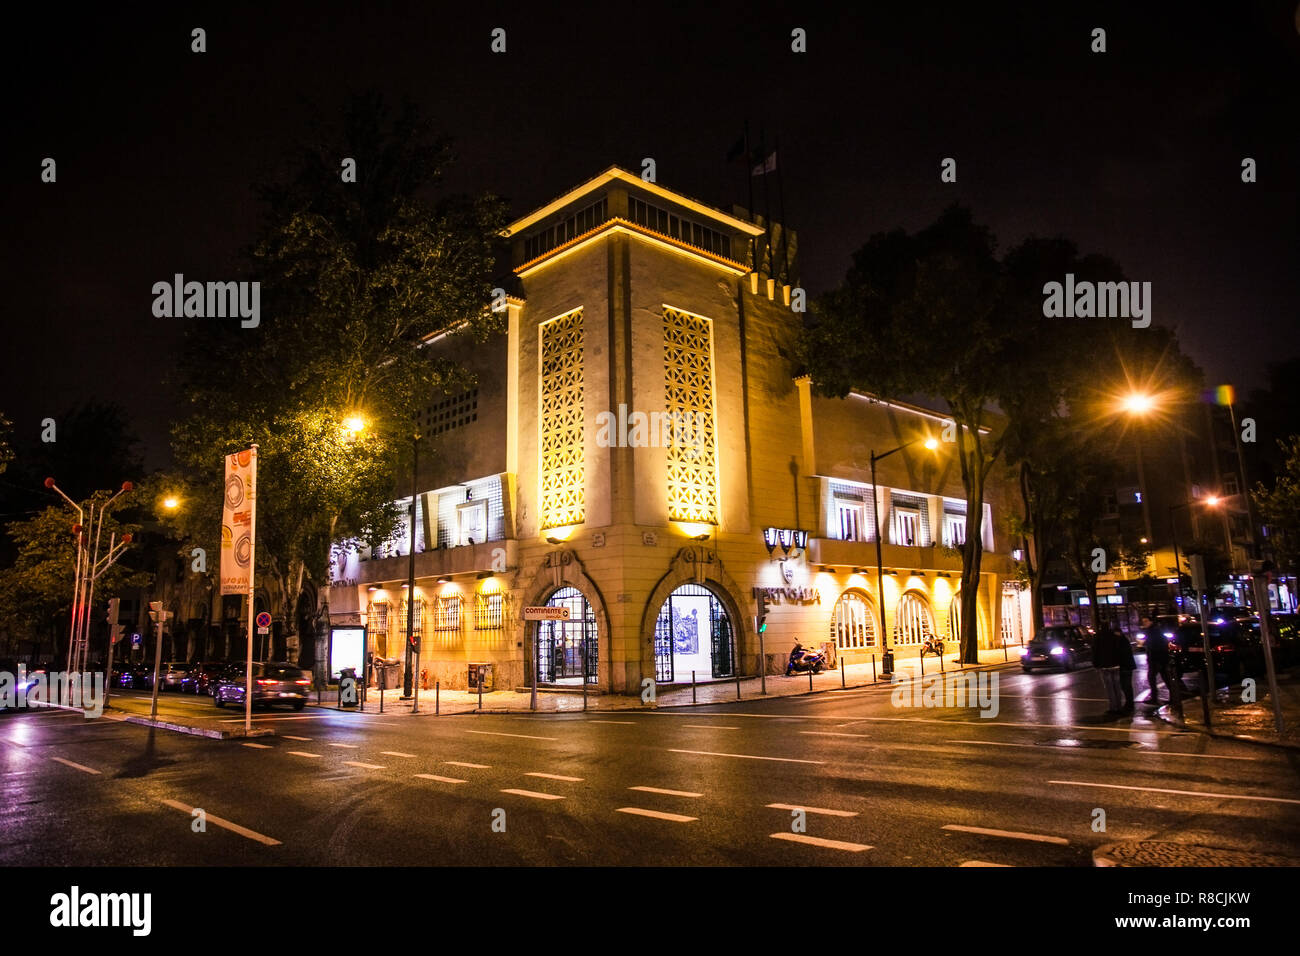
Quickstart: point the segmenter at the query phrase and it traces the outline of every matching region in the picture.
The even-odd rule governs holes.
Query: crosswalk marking
[[[852,852],[860,852],[872,849],[872,846],[848,842],[828,839],[790,832],[777,832],[769,835],[774,839],[805,844],[824,848],[837,849]]]
[[[673,822],[693,822],[699,818],[636,807],[617,808],[616,812],[624,813],[648,817]]]

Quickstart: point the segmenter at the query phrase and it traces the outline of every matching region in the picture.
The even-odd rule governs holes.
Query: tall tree
[[[307,581],[323,596],[332,544],[353,538],[376,542],[391,535],[397,523],[398,476],[409,473],[415,412],[437,395],[469,380],[457,363],[421,346],[442,333],[477,342],[502,328],[502,317],[487,309],[505,221],[505,205],[493,197],[428,199],[449,159],[447,146],[409,105],[393,116],[375,96],[355,99],[336,134],[323,133],[301,151],[278,182],[259,190],[268,210],[264,226],[252,249],[253,271],[263,290],[264,318],[256,330],[210,322],[193,329],[183,369],[184,389],[194,412],[174,429],[175,452],[200,487],[219,480],[222,455],[254,442],[259,444],[258,561],[272,587],[287,636],[296,633],[298,597]],[[365,430],[352,434],[343,425],[353,415],[365,420]],[[355,182],[340,165],[344,157],[355,162]]]
[[[820,299],[804,337],[801,353],[819,393],[842,397],[855,388],[883,395],[932,394],[944,402],[955,427],[955,442],[943,448],[957,457],[967,501],[965,542],[962,547],[961,658],[968,663],[978,663],[977,611],[983,542],[981,530],[985,484],[1003,450],[1006,429],[990,408],[1002,398],[1026,336],[1024,325],[1006,311],[1006,286],[996,258],[994,236],[961,206],[948,208],[933,225],[911,236],[901,230],[873,236],[856,254],[844,284]]]

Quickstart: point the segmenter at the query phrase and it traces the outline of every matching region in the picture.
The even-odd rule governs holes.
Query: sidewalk
[[[694,688],[677,684],[659,688],[653,703],[643,702],[641,696],[588,693],[586,710],[619,711],[725,703],[876,686],[886,688],[892,685],[880,676],[878,663],[874,676],[870,661],[812,675],[807,674],[766,676],[766,696],[758,677],[702,682]],[[438,691],[421,689],[418,696],[419,716],[448,715],[477,712],[497,714],[531,712],[531,693],[516,689],[487,692],[482,695],[482,711],[478,710],[478,693],[445,689]],[[585,708],[581,686],[559,690],[538,688],[537,713],[579,713]],[[980,665],[958,666],[956,654],[944,655],[943,672],[983,670],[1018,661],[1018,648],[1012,648],[1005,655],[1002,649],[980,651]],[[921,676],[923,666],[926,678],[940,673],[940,660],[929,655],[923,661],[915,657],[896,660],[895,671],[900,681],[909,681]],[[412,701],[401,701],[399,689],[383,692],[384,716],[412,716]],[[380,714],[380,691],[370,687],[363,711],[368,714]],[[337,707],[337,691],[326,691],[321,697],[323,707]],[[355,713],[363,708],[353,707],[344,709]]]
[[[1258,678],[1256,685],[1257,700],[1252,703],[1241,703],[1241,688],[1220,689],[1211,703],[1211,728],[1206,730],[1200,697],[1184,698],[1183,705],[1185,727],[1215,738],[1240,740],[1300,750],[1300,675],[1291,670],[1278,672],[1277,680],[1285,733],[1278,735],[1267,678]],[[1167,705],[1160,708],[1159,714],[1162,719],[1172,722]]]

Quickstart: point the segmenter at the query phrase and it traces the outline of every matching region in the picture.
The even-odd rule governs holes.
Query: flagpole
[[[761,156],[760,165],[762,169],[765,210],[764,214],[765,222],[765,241],[767,254],[769,262],[769,277],[771,277],[775,267],[774,256],[772,252],[772,224],[770,210],[770,193],[768,185],[766,165],[767,159],[767,153],[765,139],[765,128],[760,133],[760,152]]]
[[[753,193],[752,154],[749,143],[749,129],[748,118],[746,118],[744,128],[744,164],[746,172],[748,195],[748,207],[747,211],[752,222],[755,215]],[[751,236],[750,242],[751,246],[751,271],[757,271],[757,255],[756,244]]]
[[[775,163],[777,176],[779,213],[781,219],[782,233],[782,250],[783,254],[782,283],[786,285],[790,284],[788,252],[788,235],[789,229],[784,207],[783,190],[780,161],[778,156],[779,150],[779,137],[774,139],[773,156],[777,158]]]
[[[254,625],[255,552],[256,548],[256,508],[257,454],[258,446],[255,442],[251,447],[248,500],[250,512],[250,525],[249,529],[250,541],[248,580],[247,636],[245,703],[245,734],[251,733],[252,676]]]

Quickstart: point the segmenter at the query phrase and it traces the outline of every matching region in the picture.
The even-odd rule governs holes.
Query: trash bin
[[[401,674],[402,664],[400,659],[375,658],[375,662],[377,687],[384,690],[395,689],[401,685]]]
[[[356,678],[356,668],[343,668],[340,672],[340,679],[338,687],[339,700],[337,704],[341,707],[358,707],[360,696],[360,685]]]
[[[468,689],[473,693],[481,689],[485,693],[491,692],[493,688],[493,665],[489,662],[478,662],[468,664]]]

